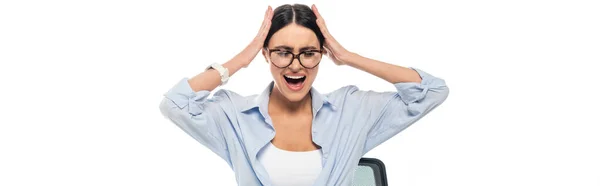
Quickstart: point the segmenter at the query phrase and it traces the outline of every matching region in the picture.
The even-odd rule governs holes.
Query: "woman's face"
[[[285,53],[279,51],[287,51],[292,52],[295,56],[304,51],[319,50],[320,48],[319,42],[316,35],[312,30],[294,23],[291,23],[273,34],[268,44],[268,49],[273,50],[277,49],[277,51],[270,54],[266,51],[262,51],[270,65],[270,69],[275,83],[275,88],[278,89],[280,93],[290,101],[295,102],[302,100],[309,92],[316,77],[318,70],[318,65],[313,68],[306,68],[302,66],[297,58],[293,59],[292,63],[285,68],[280,68],[273,64],[282,59],[287,58]],[[310,55],[305,55],[302,62],[306,67],[310,62],[308,59],[312,57],[320,61],[321,57],[321,53],[310,53]],[[282,67],[286,65],[278,65]]]

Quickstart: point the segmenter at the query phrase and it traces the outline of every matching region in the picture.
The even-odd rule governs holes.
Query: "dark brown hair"
[[[300,4],[295,4],[293,5],[287,4],[278,7],[274,9],[272,21],[270,29],[266,37],[263,47],[267,47],[271,37],[276,32],[289,24],[294,23],[307,28],[313,31],[316,35],[318,39],[320,47],[323,48],[324,37],[318,26],[316,22],[316,16],[310,7],[306,5]]]

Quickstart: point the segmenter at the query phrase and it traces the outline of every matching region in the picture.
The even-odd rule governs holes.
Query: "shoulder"
[[[326,94],[327,97],[333,99],[338,97],[357,96],[373,95],[377,95],[380,93],[388,93],[386,92],[378,92],[371,90],[361,90],[358,86],[354,85],[347,85]]]
[[[258,100],[257,99],[259,95],[258,94],[246,95],[242,95],[234,91],[226,89],[222,89],[215,91],[213,96],[211,100],[220,103],[218,104],[225,108],[231,108],[228,110],[232,111],[236,111],[235,110],[241,111],[249,109],[257,105]]]
[[[346,85],[331,92],[326,94],[327,99],[335,103],[340,103],[348,101],[357,101],[361,103],[372,103],[372,101],[387,100],[393,98],[398,95],[396,91],[383,91],[365,90],[361,90],[358,86],[354,85]]]
[[[234,91],[226,89],[221,89],[214,92],[213,97],[216,100],[222,100],[227,99],[225,100],[230,100],[235,103],[244,103],[248,101],[253,100],[258,96],[257,94],[247,95],[242,95]]]
[[[325,96],[327,100],[335,104],[340,104],[355,92],[359,91],[359,89],[357,86],[353,85],[348,85],[341,87],[330,92],[324,94],[324,98]]]
[[[360,90],[359,89],[356,85],[346,85],[328,93],[325,95],[329,97],[329,96],[333,97],[345,95],[353,93]]]

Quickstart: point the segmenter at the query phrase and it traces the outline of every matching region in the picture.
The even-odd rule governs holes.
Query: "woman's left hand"
[[[348,58],[353,54],[347,50],[338,43],[329,32],[325,24],[324,20],[318,11],[317,7],[313,4],[312,9],[317,18],[316,22],[320,29],[325,39],[324,46],[327,57],[328,56],[332,59],[335,64],[339,65],[343,65],[347,64],[348,60]]]

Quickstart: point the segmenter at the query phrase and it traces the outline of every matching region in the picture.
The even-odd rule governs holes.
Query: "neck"
[[[308,112],[312,112],[312,98],[310,94],[310,93],[304,96],[305,97],[298,101],[293,102],[284,97],[279,90],[274,86],[269,97],[269,108],[274,108],[272,109],[274,110],[270,109],[269,110],[287,113],[300,113],[308,111]]]

